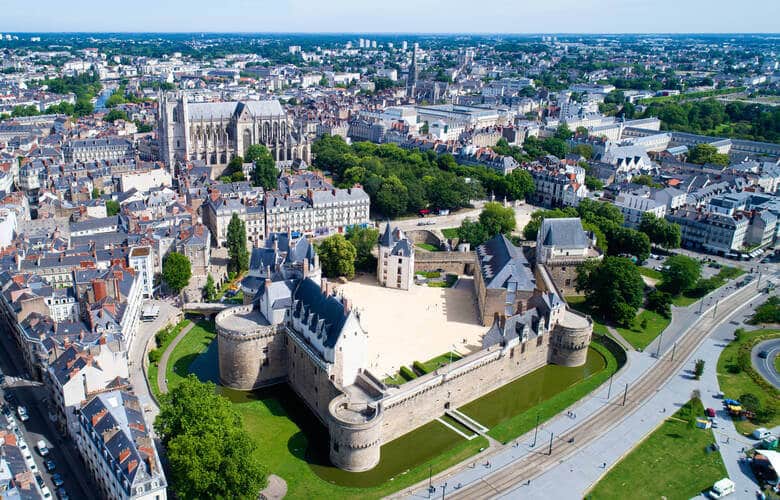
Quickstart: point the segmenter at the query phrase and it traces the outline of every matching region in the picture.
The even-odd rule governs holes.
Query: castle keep
[[[499,234],[476,250],[475,274],[485,295],[481,315],[491,315],[492,322],[483,337],[480,350],[402,385],[387,385],[367,368],[368,337],[349,298],[335,293],[331,283],[320,277],[319,261],[312,245],[305,239],[294,240],[287,234],[274,233],[261,248],[253,249],[249,274],[242,283],[246,304],[223,311],[216,316],[220,380],[228,387],[245,390],[287,382],[329,431],[331,463],[348,471],[367,471],[378,464],[382,445],[438,417],[548,363],[577,367],[585,362],[592,331],[592,320],[566,307],[545,267],[525,260],[521,250]],[[390,248],[387,239],[403,239],[402,234],[387,229],[383,248]],[[388,281],[397,287],[398,278]]]

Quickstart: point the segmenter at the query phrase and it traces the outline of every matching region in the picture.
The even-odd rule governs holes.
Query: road
[[[424,218],[416,218],[404,219],[392,221],[392,225],[396,226],[405,231],[423,229],[433,230],[436,229],[440,230],[450,228],[459,227],[464,219],[468,218],[476,220],[478,217],[486,201],[474,202],[474,209],[464,209],[449,215],[443,216],[436,216],[432,215]],[[542,208],[526,203],[515,205],[516,223],[517,231],[521,231],[530,219],[531,213]],[[381,229],[384,227],[384,221],[378,221]],[[428,223],[425,225],[418,225],[423,222]]]
[[[153,338],[170,320],[178,315],[179,311],[170,302],[155,300],[149,302],[149,304],[160,306],[159,316],[153,321],[140,323],[128,356],[130,377],[134,392],[139,399],[145,410],[145,417],[150,429],[159,411],[157,404],[151,395],[146,376],[143,369],[146,353],[146,347]]]
[[[97,490],[91,480],[91,476],[82,463],[74,443],[69,438],[63,438],[57,430],[47,410],[47,391],[43,385],[29,379],[23,369],[19,357],[12,355],[19,350],[8,335],[0,335],[2,346],[0,350],[0,366],[6,377],[6,384],[1,391],[4,399],[8,391],[15,396],[19,404],[27,408],[29,419],[25,422],[21,422],[13,408],[15,417],[25,443],[29,446],[32,455],[41,476],[54,496],[56,489],[49,474],[43,464],[44,460],[33,447],[40,440],[44,440],[50,447],[49,458],[55,461],[56,465],[55,473],[59,473],[65,482],[64,487],[72,498],[96,498],[93,492]]]
[[[717,308],[706,309],[699,319],[677,343],[673,349],[662,349],[659,359],[650,361],[650,355],[638,353],[634,359],[641,359],[640,363],[652,363],[630,385],[625,393],[621,383],[607,400],[598,402],[599,407],[588,417],[583,418],[581,423],[568,428],[558,435],[552,435],[548,432],[544,437],[544,449],[538,448],[531,453],[524,453],[500,468],[496,467],[492,473],[482,474],[475,478],[468,473],[467,466],[439,478],[449,480],[450,485],[461,483],[462,487],[450,496],[458,498],[486,498],[503,495],[513,491],[525,481],[536,478],[564,461],[579,450],[598,440],[611,429],[633,414],[678,371],[715,326],[726,320],[738,306],[752,300],[757,292],[754,284],[737,291]],[[547,454],[547,438],[554,444]],[[505,448],[498,453],[516,453]],[[412,496],[419,497],[425,493],[415,492]],[[461,481],[461,477],[465,479],[470,476],[471,482]],[[491,468],[499,464],[488,464]],[[525,436],[517,441],[525,440]]]
[[[751,353],[751,360],[754,367],[761,375],[765,379],[777,388],[780,388],[780,376],[776,371],[774,367],[774,359],[780,352],[780,339],[771,339],[755,345]],[[763,352],[767,353],[764,357],[759,355]]]

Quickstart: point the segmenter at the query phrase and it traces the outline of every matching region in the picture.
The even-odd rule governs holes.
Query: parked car
[[[715,409],[711,408],[707,408],[705,411],[708,417],[712,417],[711,418],[716,416],[716,412]]]
[[[59,473],[54,473],[56,474],[53,474],[51,479],[55,486],[56,487],[60,487],[64,485],[64,481]]]
[[[43,457],[47,456],[49,454],[49,450],[45,441],[44,440],[40,440],[36,443],[36,447],[40,455]]]
[[[64,487],[60,487],[56,490],[59,500],[69,500],[69,496],[67,492]]]
[[[51,459],[48,459],[44,461],[44,463],[45,469],[50,473],[54,471],[56,469],[56,465],[55,461]]]
[[[12,415],[12,412],[10,408],[7,404],[3,404],[2,407],[2,409],[0,410],[5,417],[8,417]]]
[[[15,406],[17,403],[16,397],[15,397],[14,393],[6,391],[4,395],[4,398],[7,403],[12,406]]]
[[[715,499],[722,498],[733,493],[735,493],[736,489],[735,483],[728,478],[724,478],[716,482],[708,493],[709,497]]]
[[[27,422],[25,421],[29,420],[29,416],[26,407],[20,405],[17,409],[17,413],[19,417],[22,422]]]
[[[42,488],[45,486],[45,483],[43,479],[40,475],[36,475],[35,478],[36,481],[39,487]]]
[[[752,434],[752,438],[760,440],[766,438],[767,436],[771,435],[771,432],[767,429],[762,427],[754,430]]]
[[[52,497],[52,495],[48,487],[44,486],[41,490],[42,497],[46,500],[51,499]]]
[[[717,429],[719,427],[719,423],[718,419],[713,417],[713,418],[709,419],[711,420],[711,426],[713,429]]]

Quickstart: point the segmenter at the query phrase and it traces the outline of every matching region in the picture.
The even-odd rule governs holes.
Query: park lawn
[[[780,356],[776,356],[773,363],[774,369],[776,373],[780,373]]]
[[[427,374],[435,370],[441,366],[462,359],[462,356],[457,353],[453,351],[440,355],[425,362],[421,363]]]
[[[181,331],[185,327],[190,323],[190,320],[184,319],[170,328],[168,333],[156,349],[161,354],[167,349],[170,344]],[[159,365],[158,362],[150,362],[147,371],[147,378],[153,394],[157,400],[160,396],[157,385]]]
[[[642,266],[636,266],[640,274],[649,278],[659,281],[662,279],[662,273],[653,269]]]
[[[382,446],[382,460],[376,468],[364,473],[352,473],[341,471],[307,456],[310,451],[307,435],[290,417],[285,406],[276,398],[267,398],[235,405],[242,417],[244,426],[258,447],[255,452],[268,471],[283,478],[288,486],[287,498],[328,498],[351,499],[380,498],[428,478],[430,464],[434,475],[472,456],[488,446],[487,439],[481,437],[468,441],[435,420],[387,444]],[[335,482],[353,484],[372,484],[366,487],[344,486]],[[329,477],[332,473],[332,478],[324,479],[320,474]],[[392,471],[390,477],[381,475]]]
[[[630,328],[618,327],[616,329],[620,334],[624,338],[637,350],[642,350],[648,346],[669,324],[671,320],[666,318],[654,311],[644,310],[638,314]],[[648,320],[646,328],[642,329],[641,324],[644,319]]]
[[[414,245],[424,250],[426,250],[432,252],[436,252],[440,251],[440,249],[434,245],[426,243],[417,243]]]
[[[173,388],[190,373],[190,365],[198,355],[205,351],[216,336],[215,326],[213,321],[205,320],[200,320],[174,348],[168,361],[165,375],[168,381],[168,387]]]
[[[751,331],[744,331],[739,341],[730,342],[724,349],[718,358],[717,373],[720,389],[727,398],[738,399],[742,394],[751,393],[757,397],[763,406],[774,400],[775,405],[779,404],[778,398],[769,393],[767,389],[758,384],[748,372],[738,370],[738,354],[741,346],[755,341],[757,337],[765,337],[769,338],[780,337],[780,329],[760,329]],[[745,434],[749,433],[759,426],[770,428],[780,425],[780,411],[770,421],[757,425],[748,420],[735,420],[735,426],[738,432]],[[777,368],[777,359],[774,364]],[[754,376],[760,377],[759,373]]]
[[[484,426],[491,427],[487,434],[505,444],[535,428],[538,414],[540,423],[546,422],[603,384],[618,368],[617,360],[610,351],[597,342],[592,342],[588,365],[597,359],[600,365],[594,373],[588,373],[587,369],[582,370],[580,376],[584,377],[577,381],[567,380],[566,372],[578,368],[566,368],[553,365],[547,365],[516,380],[458,409]]]
[[[695,297],[691,297],[683,293],[677,296],[673,297],[672,304],[678,307],[686,307],[696,302],[699,298]]]
[[[631,499],[689,499],[712,486],[714,482],[728,476],[719,452],[706,453],[705,448],[716,441],[711,430],[693,428],[689,422],[689,416],[702,416],[704,409],[699,399],[690,401],[646,438],[608,472],[584,498],[594,500],[625,499],[629,490]]]
[[[441,230],[442,233],[445,238],[449,239],[453,239],[458,238],[458,228],[446,228]]]

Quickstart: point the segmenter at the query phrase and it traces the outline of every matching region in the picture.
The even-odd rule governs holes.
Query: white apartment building
[[[128,258],[128,265],[136,271],[136,280],[140,282],[141,294],[143,299],[150,299],[153,297],[154,277],[154,261],[152,248],[148,246],[135,247],[130,250]]]
[[[620,193],[615,200],[614,205],[618,207],[624,216],[624,223],[627,227],[634,228],[638,227],[644,213],[651,213],[659,218],[663,218],[667,212],[667,208],[666,204],[655,200],[648,195],[640,195],[628,193]]]

